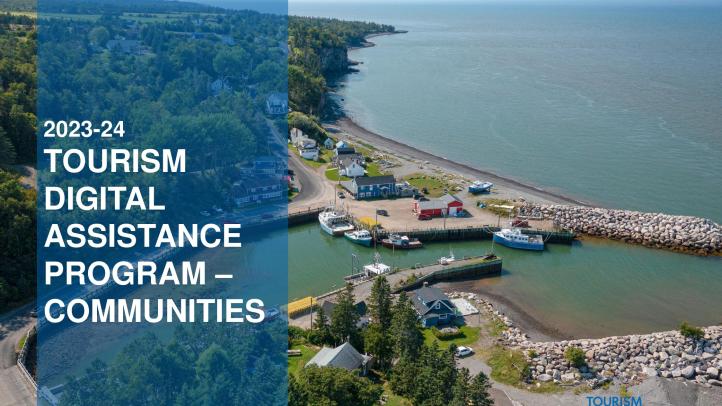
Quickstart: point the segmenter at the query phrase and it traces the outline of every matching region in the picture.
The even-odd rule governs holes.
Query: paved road
[[[295,179],[300,185],[300,192],[289,205],[289,210],[300,209],[309,206],[317,206],[328,203],[333,201],[334,190],[333,186],[322,178],[323,175],[315,171],[307,165],[303,163],[297,155],[291,153],[288,160],[288,166],[295,172]]]
[[[36,402],[29,385],[24,379],[16,365],[15,350],[18,342],[27,332],[35,322],[35,319],[30,317],[29,312],[32,306],[28,305],[19,309],[0,316],[0,406],[35,406]]]

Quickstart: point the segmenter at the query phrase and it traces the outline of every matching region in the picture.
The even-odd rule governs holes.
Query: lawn
[[[434,336],[432,329],[428,328],[423,330],[424,340],[426,345],[430,345],[435,341],[437,342],[439,347],[443,349],[449,348],[453,343],[457,346],[464,346],[473,344],[478,341],[480,334],[480,328],[467,326],[463,326],[459,328],[463,335],[453,339],[445,340],[441,340]]]
[[[425,187],[428,191],[428,195],[432,197],[437,197],[442,196],[449,187],[445,182],[433,176],[424,174],[417,174],[408,175],[405,179],[411,185],[421,190]]]
[[[374,163],[368,163],[366,167],[367,175],[370,176],[379,176],[387,174],[383,172],[379,168],[378,164]]]
[[[314,347],[304,344],[300,345],[293,345],[291,349],[297,350],[301,350],[302,356],[288,356],[288,370],[289,374],[297,374],[299,370],[303,368],[308,361],[320,350]]]
[[[330,162],[332,157],[332,151],[321,149],[322,152],[320,156],[318,161],[314,161],[301,158],[301,162],[302,161],[307,165],[313,168],[317,168],[322,166]],[[289,145],[288,148],[291,153],[295,154],[300,156],[297,148],[293,145]]]
[[[325,174],[326,178],[332,181],[348,181],[352,179],[344,176],[340,176],[338,173],[338,168],[333,168],[325,171]]]

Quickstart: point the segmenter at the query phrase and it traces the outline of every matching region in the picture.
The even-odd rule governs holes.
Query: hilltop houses
[[[288,113],[288,93],[271,93],[266,100],[266,110],[267,114],[272,115],[280,115]]]
[[[444,292],[434,287],[425,286],[412,292],[412,302],[423,327],[429,327],[449,324],[455,321],[458,317],[462,317],[453,303]]]

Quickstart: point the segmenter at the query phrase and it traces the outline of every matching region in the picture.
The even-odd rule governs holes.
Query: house
[[[142,50],[141,46],[140,41],[136,40],[120,39],[114,39],[107,41],[106,46],[108,50],[113,51],[118,51],[127,54],[133,54],[138,55],[142,54]]]
[[[414,187],[407,181],[404,181],[396,184],[396,193],[398,197],[411,197],[415,196],[419,194],[418,188]]]
[[[209,87],[211,91],[214,96],[218,96],[220,93],[231,90],[231,86],[226,78],[220,78],[210,83]]]
[[[349,146],[345,141],[341,140],[339,140],[335,145],[336,148],[348,148]]]
[[[355,154],[356,152],[354,148],[352,147],[337,147],[335,150],[335,157],[338,157],[344,155],[351,154]]]
[[[259,156],[254,160],[253,165],[253,173],[257,174],[268,175],[272,175],[277,173],[282,174],[286,172],[285,167],[285,159],[272,156]]]
[[[285,197],[287,192],[284,185],[279,178],[271,176],[255,176],[249,178],[234,182],[231,191],[231,195],[236,205],[241,205],[251,203],[261,203],[265,201],[271,201]]]
[[[426,201],[415,200],[413,204],[413,212],[420,216],[440,217],[447,216],[457,216],[463,213],[463,202],[455,196],[449,194],[445,194],[439,198],[433,199]]]
[[[412,301],[417,313],[423,327],[430,327],[440,325],[448,324],[454,321],[457,317],[461,317],[455,306],[443,291],[434,287],[424,286],[417,290],[413,291]]]
[[[342,186],[346,188],[353,197],[357,200],[380,198],[384,198],[396,196],[396,184],[394,176],[390,175],[381,175],[383,176],[357,177],[350,181],[342,182]]]
[[[365,174],[364,162],[363,157],[359,158],[358,154],[351,154],[347,155],[343,155],[339,157],[337,166],[339,170],[339,174],[346,177],[353,178],[366,175]]]
[[[299,153],[304,159],[317,161],[319,158],[319,149],[316,141],[308,138],[304,138],[306,139],[302,139],[298,146]]]
[[[305,366],[314,365],[321,367],[331,367],[342,368],[351,371],[360,369],[363,376],[372,368],[373,358],[367,355],[360,354],[350,343],[347,342],[335,348],[323,347]]]
[[[329,150],[330,150],[334,149],[335,145],[334,140],[331,138],[326,138],[326,139],[324,142],[324,147]]]
[[[288,93],[271,93],[266,100],[266,112],[270,115],[280,115],[288,113]]]

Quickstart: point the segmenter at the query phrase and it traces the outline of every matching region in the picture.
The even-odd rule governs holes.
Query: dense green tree
[[[373,384],[368,378],[359,377],[354,373],[341,368],[309,366],[300,371],[297,382],[290,386],[291,393],[290,398],[294,405],[347,406],[368,406],[377,404],[383,391],[380,385]]]
[[[482,371],[473,378],[468,386],[467,393],[467,405],[472,406],[490,406],[494,403],[488,392],[491,387],[491,383],[486,375]]]
[[[393,308],[391,331],[393,343],[394,355],[399,358],[414,358],[418,355],[423,344],[423,336],[421,332],[417,314],[406,293],[402,292],[396,304]]]
[[[332,312],[330,329],[337,344],[348,341],[358,349],[358,345],[360,342],[358,323],[360,318],[356,307],[352,284],[347,284],[345,289],[338,294],[337,299],[337,303]]]
[[[98,46],[105,47],[107,43],[110,39],[110,34],[107,28],[103,26],[99,26],[92,29],[89,33],[88,37],[91,43]]]
[[[0,126],[0,165],[7,165],[15,163],[16,156],[14,147],[10,140],[7,137],[4,130]]]
[[[379,369],[385,370],[391,363],[393,356],[393,341],[390,329],[392,321],[392,305],[391,288],[387,280],[383,275],[375,279],[368,300],[370,323],[365,332],[364,341],[366,351],[372,354],[376,359],[376,364]]]
[[[312,329],[309,333],[309,341],[317,345],[329,345],[333,344],[333,337],[329,325],[328,320],[322,307],[319,306],[316,312]]]

